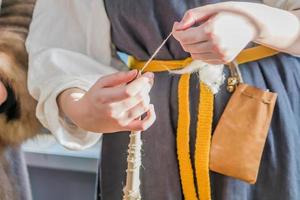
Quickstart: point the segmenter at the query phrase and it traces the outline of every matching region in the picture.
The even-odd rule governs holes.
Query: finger
[[[221,56],[215,53],[194,53],[190,55],[192,56],[191,57],[195,60],[200,60],[205,62],[210,61],[223,61],[222,58],[223,57],[219,57]]]
[[[195,27],[191,27],[191,28],[185,30],[175,31],[174,30],[173,35],[177,41],[178,40],[182,45],[189,44],[193,44],[206,41],[209,39],[207,32],[206,34],[204,23],[203,25]]]
[[[212,5],[208,5],[206,6],[200,7],[188,10],[184,15],[180,22],[174,23],[174,29],[178,31],[181,30],[185,30],[200,22],[203,22],[210,18],[210,17],[216,13],[217,12],[213,12],[208,8]],[[204,13],[201,13],[202,12]]]
[[[127,92],[133,96],[134,96],[141,91],[146,90],[148,90],[152,87],[153,83],[154,74],[149,72],[147,72],[140,77],[130,83],[126,86],[126,92]]]
[[[126,87],[124,86],[120,86],[116,87],[108,88],[103,88],[98,91],[97,90],[96,96],[97,102],[101,104],[105,104],[117,102],[124,100],[133,96],[133,95],[129,94],[131,93],[126,92]]]
[[[148,111],[149,111],[150,105],[150,99],[145,101],[140,102],[140,103],[129,110],[123,113],[124,119],[122,120],[126,123],[124,124],[128,124],[134,120],[141,117],[144,114]]]
[[[214,51],[214,46],[212,42],[208,41],[209,42],[202,42],[194,44],[189,44],[183,45],[183,49],[187,52],[192,54],[199,53],[210,53]]]
[[[152,77],[151,73],[146,74],[148,75],[144,75],[128,84],[129,85],[120,86],[108,88],[103,88],[98,91],[96,95],[96,100],[97,98],[98,102],[104,104],[118,102],[124,100],[128,98],[132,98],[140,92],[145,91],[149,91],[152,87],[153,83],[153,79],[152,79],[148,77]]]
[[[2,82],[1,80],[0,83],[0,105],[4,103],[6,101],[7,97],[7,92],[6,88]]]
[[[99,80],[97,83],[99,87],[103,88],[108,87],[112,87],[117,86],[123,84],[125,84],[131,81],[137,76],[138,72],[137,70],[132,70],[128,72],[120,72],[114,73],[110,75],[105,76],[99,79]]]
[[[122,101],[113,103],[112,102],[111,106],[116,113],[117,114],[119,114],[125,111],[127,111],[129,110],[140,103],[142,102],[146,103],[147,101],[149,105],[150,100],[149,91],[144,91],[140,93],[139,93],[135,96],[131,98],[128,98]]]
[[[180,22],[174,24],[174,28],[177,30],[184,30],[193,26],[194,24],[205,21],[211,17],[212,16],[220,12],[225,11],[232,12],[244,15],[246,14],[248,15],[246,10],[242,10],[238,5],[238,3],[230,2],[222,2],[224,3],[220,3],[212,4],[188,10],[184,15],[184,16]]]
[[[156,116],[155,112],[154,107],[153,105],[150,105],[149,110],[147,113],[146,117],[142,120],[135,120],[129,124],[126,128],[128,129],[126,130],[137,131],[144,131],[148,129],[155,121],[156,120]]]
[[[203,62],[214,65],[218,65],[227,64],[221,60],[207,60]]]

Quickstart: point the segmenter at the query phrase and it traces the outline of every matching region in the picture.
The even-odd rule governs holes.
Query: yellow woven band
[[[261,59],[272,56],[278,54],[278,51],[275,50],[264,46],[259,46],[249,48],[242,51],[236,58],[236,63],[241,64]],[[180,69],[184,67],[191,62],[192,62],[192,57],[191,59],[190,57],[183,60],[153,60],[148,66],[145,70],[145,72],[160,72],[170,70],[176,70]],[[141,70],[145,64],[145,61],[140,61],[131,56],[129,56],[128,61],[128,66],[132,69],[136,69]]]

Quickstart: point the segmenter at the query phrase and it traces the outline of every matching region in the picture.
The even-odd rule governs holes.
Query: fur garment
[[[10,97],[6,103],[10,103],[9,109],[4,112],[0,113],[0,200],[32,200],[31,196],[27,172],[25,163],[18,146],[27,139],[31,138],[37,134],[41,127],[35,115],[36,102],[30,95],[27,89],[27,79],[28,57],[25,47],[25,41],[28,31],[34,7],[35,0],[2,0],[2,7],[0,11],[0,79],[9,90],[8,91]]]
[[[0,141],[2,145],[17,145],[23,142],[23,141],[36,135],[41,126],[35,116],[35,112],[36,102],[30,95],[27,89],[27,80],[28,56],[25,47],[25,41],[30,23],[35,1],[31,0],[3,0],[0,15],[0,79],[4,84],[12,89],[16,102],[9,112],[0,114]]]

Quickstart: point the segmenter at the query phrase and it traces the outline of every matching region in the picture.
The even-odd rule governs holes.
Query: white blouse
[[[67,148],[77,150],[87,148],[95,144],[102,135],[99,133],[87,132],[77,127],[60,115],[56,99],[59,94],[66,89],[76,87],[87,91],[102,75],[112,73],[118,71],[110,65],[115,61],[112,57],[110,35],[110,26],[102,0],[38,0],[34,11],[33,18],[26,44],[29,55],[28,87],[31,94],[38,102],[36,112],[36,116],[45,127],[49,129],[60,143]]]

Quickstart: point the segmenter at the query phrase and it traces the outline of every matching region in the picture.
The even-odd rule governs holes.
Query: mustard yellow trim
[[[236,63],[241,64],[261,59],[275,55],[279,53],[279,52],[273,49],[260,45],[261,46],[251,47],[253,48],[244,49],[236,58]],[[170,70],[177,70],[182,68],[191,62],[192,62],[192,58],[188,58],[183,60],[153,60],[148,66],[145,70],[145,71],[154,72],[160,72]],[[132,69],[142,69],[145,64],[145,62],[144,61],[140,61],[129,55],[128,60],[128,66]]]
[[[208,86],[201,82],[200,85],[200,94],[198,112],[197,132],[195,150],[195,161],[196,175],[198,191],[200,200],[210,200],[211,198],[210,178],[209,175],[209,156],[211,141],[211,135],[212,129],[211,131],[213,115],[214,99],[213,93],[211,91]]]
[[[257,60],[272,56],[273,56],[279,53],[279,52],[273,49],[261,45],[259,46],[254,47],[246,49],[245,49],[242,51],[240,53],[236,58],[236,62],[239,64],[241,64]]]
[[[189,106],[190,108],[189,101],[189,86],[190,74],[185,74],[180,77],[178,88],[178,97],[179,111],[178,116],[177,139],[176,138],[177,145],[177,150],[179,165],[180,175],[182,186],[182,188],[185,200],[197,200],[197,196],[195,188],[193,171],[191,162],[190,153],[189,141],[190,133],[189,135],[190,129],[190,117]]]
[[[182,60],[155,60],[151,61],[151,62],[145,70],[145,72],[161,72],[171,70],[176,70],[180,69],[184,67],[191,62],[192,62],[192,58],[189,57],[189,58]],[[144,61],[140,61],[130,56],[128,59],[128,66],[132,69],[136,69],[141,70],[145,64],[145,62]]]

